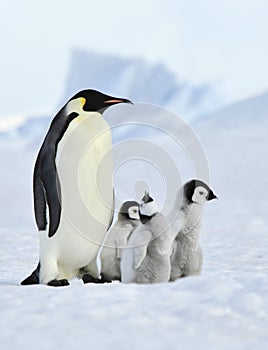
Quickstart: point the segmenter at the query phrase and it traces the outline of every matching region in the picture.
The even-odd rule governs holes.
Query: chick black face
[[[101,113],[109,107],[116,104],[123,103],[127,103],[134,104],[129,100],[124,98],[120,98],[107,95],[95,90],[87,89],[79,92],[72,97],[69,101],[71,101],[80,98],[82,101],[82,109],[86,112],[99,112]]]
[[[207,184],[202,181],[197,179],[193,179],[185,184],[184,187],[184,195],[188,202],[192,203],[194,202],[193,198],[196,190],[198,188],[200,188],[199,194],[200,196],[205,195],[205,198],[203,198],[207,201],[209,201],[213,199],[217,199],[218,198],[213,192]],[[202,188],[204,189],[202,192]]]
[[[142,202],[143,204],[148,203],[154,201],[154,199],[150,196],[149,192],[145,191],[145,193],[142,199]]]

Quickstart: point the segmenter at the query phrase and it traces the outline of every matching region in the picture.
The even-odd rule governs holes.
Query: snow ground
[[[69,287],[56,289],[44,286],[19,287],[18,283],[31,269],[37,258],[37,240],[32,240],[32,233],[18,232],[0,232],[4,243],[1,247],[1,278],[0,282],[1,294],[0,306],[1,312],[1,349],[25,349],[37,347],[43,349],[63,347],[69,349],[77,348],[81,349],[92,345],[101,349],[112,347],[122,349],[128,346],[134,349],[178,349],[182,348],[193,349],[199,348],[214,349],[264,349],[267,344],[268,298],[267,268],[268,262],[265,256],[268,239],[261,234],[244,240],[243,244],[237,245],[238,237],[244,236],[243,232],[226,238],[226,233],[204,233],[205,266],[203,274],[199,277],[186,278],[169,284],[145,286],[139,285],[124,285],[117,283],[102,285],[82,285],[80,281],[74,281]],[[262,246],[252,245],[257,240],[262,240]]]
[[[0,265],[1,314],[0,337],[1,349],[57,348],[78,349],[95,346],[101,349],[113,347],[123,350],[126,346],[135,349],[197,349],[266,349],[268,340],[268,267],[267,204],[266,195],[268,166],[264,159],[267,148],[266,131],[268,97],[263,99],[260,110],[256,111],[254,101],[244,103],[198,120],[191,125],[202,142],[209,162],[211,186],[220,199],[209,204],[206,209],[202,232],[202,244],[204,251],[204,269],[201,276],[182,279],[173,283],[147,286],[114,283],[105,285],[84,285],[79,281],[72,281],[70,286],[58,289],[40,285],[23,287],[18,284],[32,269],[38,258],[38,238],[32,218],[31,189],[31,173],[36,151],[40,142],[37,131],[25,137],[17,135],[1,136],[0,160],[3,167],[1,188],[2,198],[1,210],[3,214],[1,226]]]

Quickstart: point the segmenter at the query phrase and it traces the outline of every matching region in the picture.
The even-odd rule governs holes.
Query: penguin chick
[[[157,210],[154,200],[150,196],[146,191],[141,203],[140,210],[141,221],[145,223],[137,227],[133,232],[129,240],[121,261],[121,279],[123,283],[153,283],[168,282],[170,275],[170,259],[172,243],[172,238],[169,228],[169,224],[165,217]]]
[[[170,281],[173,281],[181,277],[200,274],[202,269],[203,255],[199,239],[202,215],[206,202],[218,198],[209,187],[209,186],[202,181],[194,179],[185,184],[179,192],[177,198],[173,211],[175,218],[171,224],[172,236],[175,237],[172,247],[171,264],[171,270]],[[178,203],[182,204],[178,207]]]
[[[141,224],[140,220],[139,211],[139,204],[135,201],[125,201],[122,205],[119,211],[117,221],[108,233],[103,245],[100,256],[101,260],[101,276],[103,281],[121,280],[120,263],[124,249],[131,234],[136,227]]]

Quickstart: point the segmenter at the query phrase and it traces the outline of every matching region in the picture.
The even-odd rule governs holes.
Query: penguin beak
[[[120,103],[124,103],[133,104],[133,102],[127,99],[109,99],[111,100],[106,100],[104,103],[108,105],[112,105]]]
[[[207,200],[209,201],[214,199],[218,199],[218,197],[211,191],[210,190],[209,195]]]

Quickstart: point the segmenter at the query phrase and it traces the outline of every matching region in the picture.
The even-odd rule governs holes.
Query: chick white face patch
[[[139,207],[137,206],[133,206],[128,209],[128,214],[131,219],[138,220],[140,219],[139,212]]]
[[[140,211],[142,215],[148,216],[152,216],[153,215],[158,211],[156,205],[154,201],[151,201],[147,203],[142,202],[140,207]]]
[[[204,187],[200,186],[198,188],[197,186],[192,197],[192,201],[199,204],[203,204],[207,201],[208,191]]]

